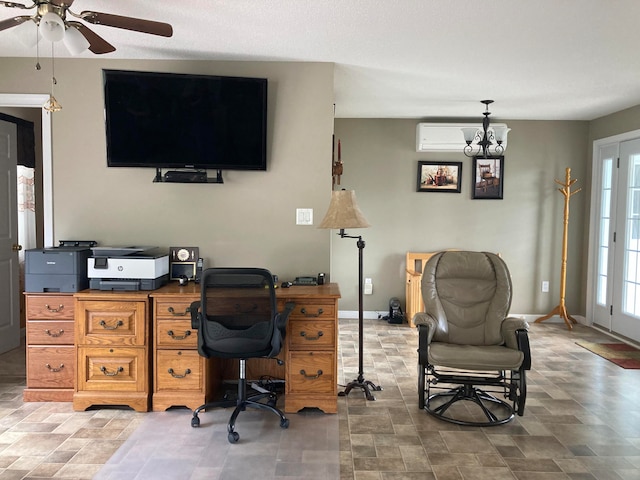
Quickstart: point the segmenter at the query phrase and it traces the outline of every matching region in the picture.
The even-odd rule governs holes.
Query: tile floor
[[[365,329],[365,378],[384,388],[373,402],[364,400],[362,395],[352,393],[340,403],[341,480],[489,480],[623,480],[640,479],[640,370],[625,370],[575,344],[575,340],[605,341],[611,338],[593,329],[579,325],[569,332],[563,323],[531,324],[530,336],[533,366],[528,376],[528,393],[524,417],[517,417],[507,425],[484,428],[459,426],[437,420],[417,408],[417,338],[414,329],[381,323]],[[340,339],[344,381],[357,377],[357,323],[341,321]]]
[[[201,428],[195,431],[190,427],[188,410],[142,414],[127,410],[105,408],[75,413],[68,403],[23,403],[21,397],[24,386],[24,346],[0,357],[0,479],[152,479],[315,478],[352,480],[495,480],[623,480],[640,479],[640,370],[624,370],[576,345],[575,340],[604,341],[610,338],[593,329],[578,325],[571,332],[561,323],[532,324],[531,332],[533,367],[528,377],[528,395],[525,415],[502,427],[471,428],[440,422],[417,408],[416,365],[417,336],[414,329],[371,319],[365,327],[365,378],[383,387],[375,401],[367,401],[358,390],[338,399],[339,411],[337,416],[307,412],[294,418],[288,430],[282,430],[261,412],[249,412],[238,428],[242,441],[237,445],[227,444],[225,425],[227,412],[207,412]],[[340,320],[339,381],[344,384],[357,376],[357,320]],[[339,455],[339,472],[332,459]],[[263,466],[258,472],[250,469],[257,464]]]

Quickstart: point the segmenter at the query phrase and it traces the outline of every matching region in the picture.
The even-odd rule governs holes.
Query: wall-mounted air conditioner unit
[[[416,130],[416,152],[447,152],[452,151],[461,152],[466,145],[463,133],[461,129],[465,127],[475,127],[482,133],[482,125],[479,123],[418,123]],[[507,127],[505,123],[496,124],[491,123],[488,130],[492,132],[494,127]],[[502,145],[506,151],[507,141],[505,136]],[[492,148],[490,153],[495,153]]]

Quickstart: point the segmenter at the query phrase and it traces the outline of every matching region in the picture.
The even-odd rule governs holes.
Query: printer
[[[92,255],[88,258],[87,273],[91,289],[131,291],[142,290],[154,290],[166,284],[169,279],[169,254],[162,252],[156,247],[133,247],[92,247]]]
[[[61,246],[55,247],[29,249],[25,251],[25,292],[58,292],[62,293],[77,292],[89,288],[89,282],[87,274],[87,260],[91,254],[91,249],[87,246]]]

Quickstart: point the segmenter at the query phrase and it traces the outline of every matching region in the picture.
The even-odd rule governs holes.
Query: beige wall
[[[471,178],[472,160],[461,153],[415,153],[415,126],[421,120],[355,119],[336,119],[335,133],[341,141],[344,166],[342,187],[355,190],[361,209],[373,227],[350,232],[362,236],[366,243],[364,254],[364,275],[373,279],[374,294],[365,297],[363,309],[387,314],[389,296],[405,297],[405,256],[407,251],[425,252],[451,248],[494,251],[500,253],[509,266],[513,277],[514,293],[512,313],[545,314],[559,304],[559,292],[564,199],[553,179],[565,180],[565,167],[571,167],[572,178],[578,178],[575,188],[585,185],[589,126],[588,122],[532,121],[505,120],[511,130],[505,159],[503,200],[471,200]],[[582,280],[586,273],[586,267],[581,258],[586,245],[584,231],[585,209],[589,202],[588,192],[580,192],[572,198],[570,205],[569,244],[566,305],[571,314],[585,314]],[[354,241],[335,236],[332,241],[332,275],[340,284],[344,299],[340,309],[357,310],[357,249]],[[462,193],[430,193],[416,192],[418,160],[462,161]],[[550,280],[550,293],[541,293],[541,280]]]
[[[314,225],[319,223],[328,205],[330,188],[331,131],[341,140],[344,165],[343,187],[356,190],[360,205],[373,227],[349,233],[363,235],[365,275],[374,279],[374,295],[366,296],[364,309],[386,314],[389,296],[404,298],[404,259],[407,251],[428,251],[446,248],[465,248],[500,252],[512,270],[515,294],[512,312],[545,314],[558,304],[562,232],[563,200],[553,179],[563,179],[568,166],[582,191],[571,199],[566,303],[570,314],[585,314],[589,184],[592,140],[640,128],[640,106],[592,122],[522,121],[503,119],[511,128],[505,163],[504,200],[471,200],[471,160],[460,153],[415,153],[415,124],[426,119],[337,119],[333,128],[333,64],[268,62],[122,61],[100,59],[56,60],[56,94],[65,109],[53,116],[54,239],[96,239],[103,245],[198,245],[210,265],[264,265],[284,279],[331,270],[331,280],[339,282],[343,295],[340,310],[357,310],[357,249],[355,240],[343,239],[314,227],[295,226],[295,207],[314,208]],[[268,77],[269,81],[269,172],[224,172],[225,185],[154,184],[151,169],[115,169],[106,167],[102,101],[101,68],[112,68]],[[0,93],[44,93],[51,87],[47,63],[43,61],[43,71],[35,72],[33,59],[0,58]],[[463,161],[462,194],[416,193],[417,160]],[[540,281],[550,280],[551,293],[540,293]]]
[[[316,215],[322,215],[329,204],[331,185],[331,139],[333,127],[333,65],[316,63],[160,61],[121,61],[98,59],[56,59],[56,97],[64,108],[53,116],[54,240],[95,239],[102,245],[156,245],[162,247],[181,245],[198,245],[209,266],[254,265],[267,267],[283,278],[329,270],[329,232],[310,227],[295,226],[295,207],[313,208]],[[268,172],[224,172],[224,185],[152,184],[155,170],[139,168],[108,168],[106,164],[101,68],[265,77],[269,79],[268,106]],[[49,62],[42,59],[43,70],[36,72],[33,59],[2,58],[0,62],[0,93],[47,93],[50,87]]]

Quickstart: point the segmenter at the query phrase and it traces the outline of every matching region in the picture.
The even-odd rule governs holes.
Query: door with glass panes
[[[640,138],[601,146],[596,151],[593,174],[593,205],[598,213],[595,225],[595,245],[591,245],[595,275],[593,276],[592,293],[593,304],[592,313],[594,323],[606,329],[640,342]]]

